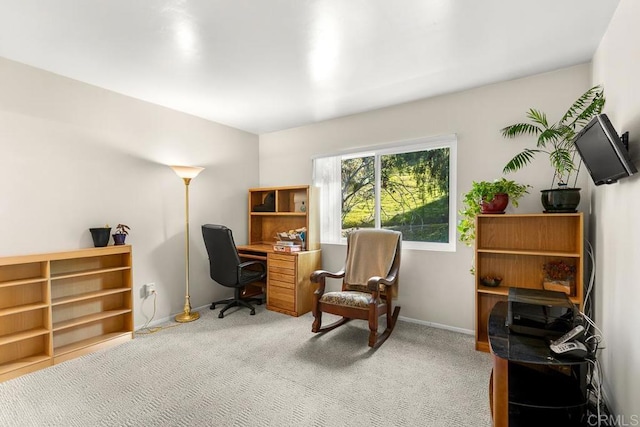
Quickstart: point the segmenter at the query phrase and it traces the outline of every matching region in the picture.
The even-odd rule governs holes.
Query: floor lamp
[[[197,320],[200,316],[198,312],[191,312],[190,298],[189,293],[189,187],[190,181],[198,175],[204,168],[200,167],[182,166],[170,166],[179,177],[182,178],[185,184],[186,194],[185,202],[186,212],[185,235],[185,251],[186,273],[186,290],[185,297],[184,312],[176,316],[175,321],[183,323]]]

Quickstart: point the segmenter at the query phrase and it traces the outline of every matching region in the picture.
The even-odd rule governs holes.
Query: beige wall
[[[625,416],[627,422],[631,422],[631,416],[640,417],[640,341],[639,337],[640,319],[640,251],[639,247],[640,231],[638,224],[640,205],[640,175],[635,175],[614,185],[596,187],[591,184],[593,219],[591,226],[596,255],[597,321],[604,334],[606,348],[602,355],[603,368],[608,399],[615,412]],[[606,112],[619,133],[630,131],[630,154],[636,166],[640,168],[640,77],[638,73],[638,61],[640,57],[640,30],[637,20],[640,15],[640,2],[633,0],[622,0],[593,59],[593,82],[604,86],[607,99]]]
[[[311,156],[342,150],[422,137],[456,133],[458,138],[457,181],[458,197],[469,189],[472,180],[492,180],[501,176],[502,167],[517,152],[525,146],[525,139],[505,141],[498,131],[505,126],[524,119],[527,108],[536,107],[548,113],[550,117],[558,119],[572,102],[590,86],[590,66],[586,64],[528,78],[501,83],[453,94],[414,102],[283,131],[260,135],[260,185],[310,184],[312,173]],[[408,250],[403,251],[399,300],[403,317],[469,331],[474,329],[474,281],[469,272],[474,252],[458,242],[455,253]],[[535,187],[518,208],[518,213],[542,211],[538,192],[551,186],[552,170],[541,158],[534,166],[509,177],[520,182],[530,184]],[[325,268],[338,269],[344,261],[345,247],[333,245],[323,245],[323,263]],[[586,174],[582,173],[582,184],[586,184]],[[588,199],[580,207],[588,206]]]
[[[237,242],[246,242],[247,188],[258,185],[258,136],[127,97],[50,73],[0,58],[0,256],[67,250],[93,246],[88,228],[108,224],[127,223],[132,229],[127,242],[133,244],[135,325],[142,326],[145,321],[139,290],[144,283],[155,281],[158,295],[156,320],[182,311],[185,285],[184,246],[184,184],[166,164],[198,165],[207,168],[191,183],[191,294],[193,307],[205,305],[215,298],[228,294],[227,290],[213,284],[208,275],[208,263],[200,231],[200,224],[211,222],[225,223],[235,231]],[[150,316],[154,307],[150,299],[144,303],[144,312]]]

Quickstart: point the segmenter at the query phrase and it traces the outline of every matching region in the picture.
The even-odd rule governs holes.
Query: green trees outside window
[[[343,234],[354,228],[375,227],[377,218],[380,227],[402,231],[404,241],[449,243],[449,229],[450,149],[446,147],[406,152],[362,156],[341,159],[341,217]],[[379,184],[379,194],[375,193]]]

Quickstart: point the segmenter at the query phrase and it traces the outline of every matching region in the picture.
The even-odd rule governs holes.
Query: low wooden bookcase
[[[549,214],[492,215],[478,215],[476,219],[475,276],[476,288],[476,350],[489,351],[487,324],[490,312],[497,301],[506,301],[510,287],[537,289],[543,289],[544,274],[543,265],[550,261],[561,260],[576,268],[573,288],[569,297],[581,310],[583,302],[583,213]],[[487,275],[503,277],[499,287],[490,287],[482,285],[481,278]]]
[[[0,258],[0,382],[100,349],[133,339],[132,287],[132,251],[130,245],[123,245],[44,254]]]

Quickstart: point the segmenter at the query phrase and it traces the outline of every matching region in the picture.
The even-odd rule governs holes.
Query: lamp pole
[[[189,231],[189,185],[192,179],[196,177],[203,169],[199,167],[181,166],[171,166],[178,176],[182,178],[185,184],[185,267],[186,265],[185,272],[185,300],[183,313],[179,314],[175,317],[175,321],[182,323],[190,322],[198,319],[201,315],[197,312],[191,312],[189,289],[189,248],[190,244]]]

